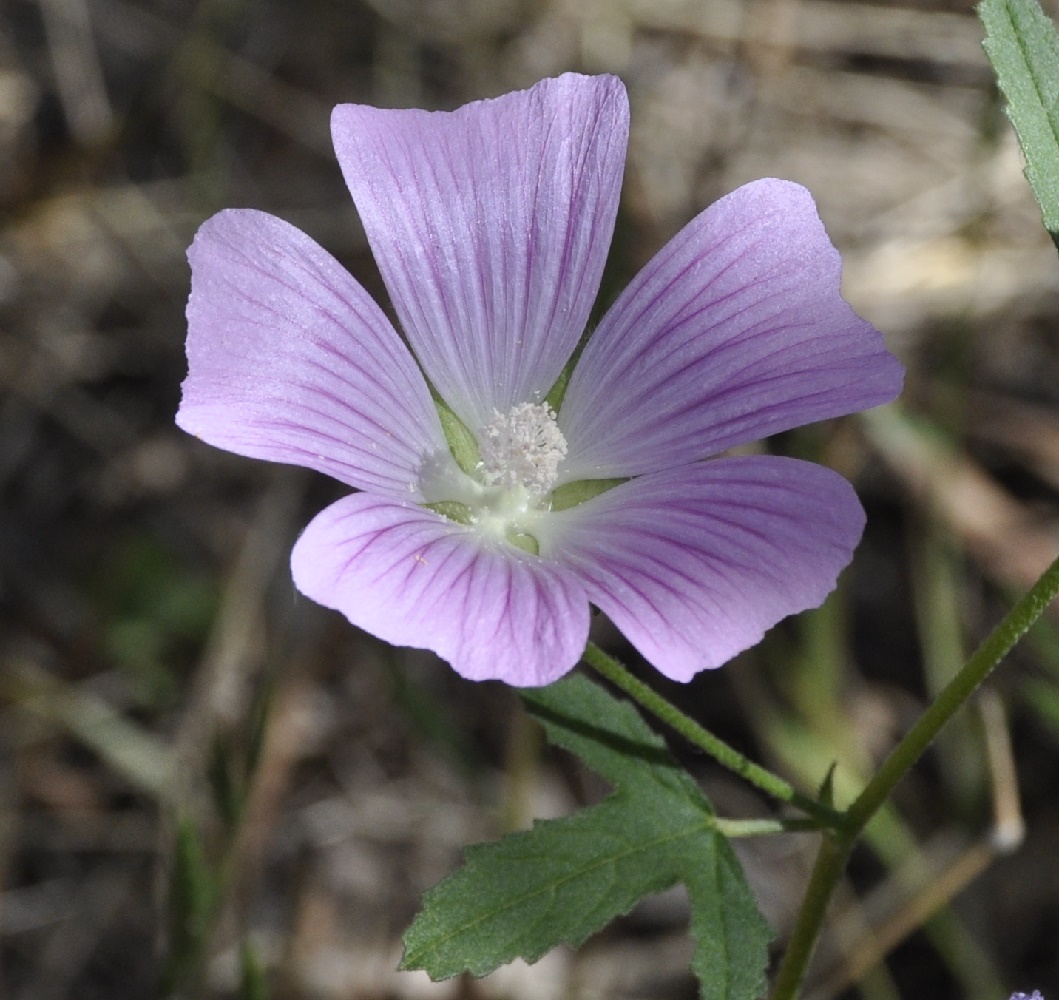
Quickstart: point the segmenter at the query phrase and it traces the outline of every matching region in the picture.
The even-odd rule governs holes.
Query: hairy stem
[[[1059,561],[1058,557],[1002,620],[894,749],[846,812],[833,832],[825,833],[794,930],[777,974],[771,996],[772,1000],[793,1000],[797,997],[823,924],[829,902],[853,846],[870,820],[945,725],[1059,594]]]
[[[832,894],[844,869],[853,845],[853,839],[825,831],[796,923],[775,980],[771,996],[772,1000],[793,1000],[797,997],[822,927]]]
[[[1036,621],[1059,593],[1059,558],[1057,558],[991,633],[890,754],[847,812],[847,824],[852,831],[858,834],[888,797],[894,788],[957,711],[966,702],[1015,644]]]
[[[583,660],[631,697],[643,708],[723,765],[760,790],[774,798],[794,806],[827,827],[839,827],[844,821],[843,816],[832,808],[799,792],[785,780],[753,762],[711,733],[631,674],[625,666],[590,642],[583,655]]]

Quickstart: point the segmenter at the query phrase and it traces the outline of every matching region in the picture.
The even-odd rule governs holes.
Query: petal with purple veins
[[[343,613],[353,624],[392,644],[433,650],[469,680],[499,679],[517,687],[550,684],[577,664],[588,638],[589,608],[583,587],[569,571],[500,542],[488,542],[473,528],[456,524],[422,508],[356,493],[328,507],[309,524],[291,553],[295,586],[312,600]]]
[[[735,457],[696,464],[632,480],[578,506],[552,515],[548,532],[541,537],[541,554],[554,557],[580,577],[589,597],[656,668],[673,679],[687,681],[699,671],[719,666],[761,639],[764,631],[786,616],[821,604],[850,558],[863,529],[864,514],[851,486],[833,471],[810,463],[775,457]]]
[[[336,152],[404,331],[429,380],[472,431],[521,402],[539,402],[558,377],[581,336],[599,284],[614,225],[627,145],[628,105],[624,87],[615,77],[568,74],[520,91],[444,113],[341,105],[333,112],[332,129]]]
[[[650,261],[610,309],[590,339],[571,378],[558,420],[570,446],[563,481],[635,475],[684,464],[792,427],[865,409],[892,400],[901,389],[902,367],[886,349],[880,333],[856,315],[840,295],[840,259],[825,232],[809,192],[794,183],[769,179],[746,185],[714,204],[690,223]]]
[[[192,269],[192,292],[188,303],[188,370],[177,420],[183,429],[212,444],[246,456],[305,466],[325,473],[349,485],[396,498],[422,499],[418,482],[424,464],[448,466],[452,461],[428,387],[412,356],[378,306],[344,268],[305,234],[276,217],[255,211],[231,210],[216,215],[202,225],[188,254]]]

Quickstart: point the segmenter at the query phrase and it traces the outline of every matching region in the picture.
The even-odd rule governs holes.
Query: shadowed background
[[[870,515],[864,544],[825,609],[781,625],[756,651],[682,689],[655,676],[602,620],[593,635],[737,747],[815,790],[833,761],[842,802],[1013,599],[1053,558],[1059,538],[1059,264],[1022,175],[1019,151],[999,105],[971,6],[957,0],[262,0],[3,0],[0,21],[0,996],[44,1000],[154,997],[170,954],[198,932],[202,958],[187,995],[236,996],[239,941],[249,940],[277,998],[692,998],[685,898],[679,890],[649,901],[575,953],[560,949],[531,968],[516,964],[479,983],[394,972],[420,893],[457,865],[461,846],[598,799],[606,790],[567,760],[545,751],[507,688],[464,682],[427,654],[390,650],[295,594],[286,560],[300,528],[343,490],[317,475],[231,456],[184,436],[172,423],[184,372],[185,249],[199,223],[223,206],[264,208],[306,230],[386,302],[329,142],[329,109],[340,101],[447,109],[570,69],[619,73],[629,88],[633,126],[623,199],[601,307],[683,222],[739,183],[771,174],[807,185],[845,262],[845,294],[910,369],[902,405],[783,436],[768,447],[828,463],[855,481]],[[812,973],[808,996],[921,997],[1003,1000],[1012,989],[1059,991],[1059,622],[1046,619],[912,776],[856,856]],[[739,845],[764,911],[781,936],[789,928],[812,854],[812,837],[793,836]],[[723,815],[767,815],[771,806],[678,745]],[[224,869],[214,916],[200,934],[166,898],[177,870],[177,897]]]

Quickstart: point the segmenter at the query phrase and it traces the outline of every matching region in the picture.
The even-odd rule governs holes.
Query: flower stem
[[[776,976],[770,1000],[793,1000],[797,997],[820,933],[833,891],[846,865],[855,838],[826,832],[823,836],[798,917]]]
[[[583,656],[584,661],[631,697],[640,705],[701,750],[757,788],[772,797],[795,806],[824,826],[839,827],[845,819],[842,815],[827,805],[800,793],[785,780],[753,762],[711,733],[631,674],[624,665],[589,641]]]
[[[820,829],[820,823],[810,818],[776,819],[754,819],[740,820],[721,817],[715,817],[714,826],[717,831],[729,839],[772,835],[781,833],[815,831]]]
[[[893,750],[831,832],[825,833],[795,927],[775,980],[770,1000],[794,1000],[797,996],[818,938],[830,900],[853,846],[866,826],[894,789],[945,725],[1059,594],[1059,561],[1058,557],[1008,613]]]

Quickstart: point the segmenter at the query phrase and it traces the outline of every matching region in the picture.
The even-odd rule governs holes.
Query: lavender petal
[[[327,508],[310,523],[291,553],[295,586],[312,600],[343,613],[353,624],[394,645],[433,650],[463,676],[473,680],[498,679],[518,687],[548,684],[574,668],[587,641],[589,610],[585,592],[575,576],[553,563],[533,557],[502,542],[488,541],[471,528],[448,521],[427,509],[355,493]]]
[[[759,640],[767,629],[788,615],[819,605],[833,588],[839,572],[848,563],[864,526],[864,515],[852,487],[833,471],[810,463],[775,457],[737,457],[696,464],[631,480],[573,508],[552,514],[552,527],[542,542],[541,554],[551,554],[580,578],[591,602],[605,612],[629,641],[664,675],[684,682],[703,669],[718,667]]]
[[[470,104],[453,112],[383,109],[344,104],[333,111],[332,129],[336,152],[404,331],[429,380],[458,415],[473,430],[520,402],[539,401],[554,383],[581,336],[600,281],[618,204],[628,132],[628,105],[623,85],[615,77],[567,74],[524,91]]]
[[[572,377],[559,418],[570,452],[563,474],[565,480],[626,476],[675,467],[791,427],[864,409],[893,399],[901,388],[902,367],[886,350],[880,333],[854,313],[840,295],[840,261],[823,228],[807,190],[787,181],[763,180],[742,187],[699,215],[654,257],[610,309],[591,338]]]
[[[423,462],[452,462],[425,380],[391,324],[359,284],[308,236],[281,220],[261,212],[232,210],[220,213],[202,225],[188,254],[192,269],[192,290],[188,306],[188,373],[176,422],[185,430],[214,445],[242,455],[310,467],[352,486],[397,498],[419,499],[418,476]]]

